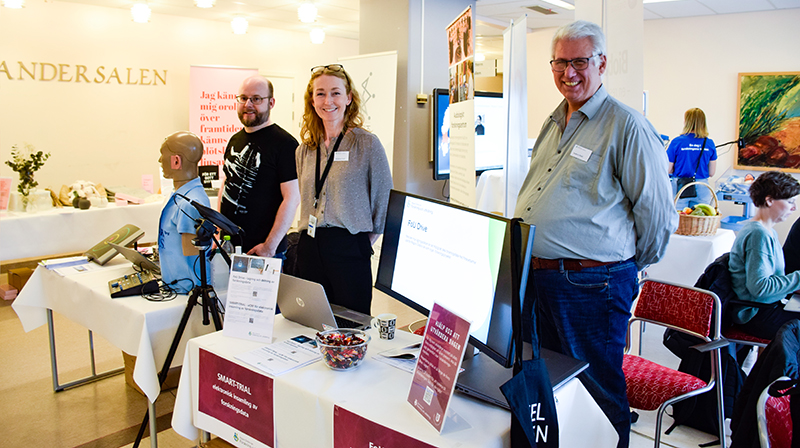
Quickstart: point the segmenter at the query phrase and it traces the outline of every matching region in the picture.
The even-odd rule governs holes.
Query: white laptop
[[[323,287],[321,284],[302,279],[285,274],[281,274],[277,299],[277,305],[284,317],[305,326],[322,331],[327,327],[334,328],[351,328],[364,330],[370,328],[371,316],[333,304],[329,303]]]
[[[160,266],[156,263],[146,257],[137,250],[109,242],[108,244],[115,250],[121,254],[134,265],[143,270],[151,272],[157,275],[160,275]]]

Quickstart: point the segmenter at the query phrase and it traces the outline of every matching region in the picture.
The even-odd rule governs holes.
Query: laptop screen
[[[511,316],[512,285],[511,280],[511,232],[510,219],[394,190],[390,196],[387,218],[375,287],[427,316],[435,301],[444,307],[471,321],[470,342],[502,365],[511,366],[512,331]],[[521,255],[525,268],[522,278],[526,278],[533,232],[530,226],[523,225]]]

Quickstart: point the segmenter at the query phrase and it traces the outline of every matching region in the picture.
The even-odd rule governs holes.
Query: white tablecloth
[[[83,326],[106,339],[124,352],[137,357],[133,377],[138,386],[144,391],[151,402],[155,401],[160,391],[157,375],[163,364],[188,300],[188,295],[180,295],[168,302],[150,302],[139,296],[111,299],[107,282],[133,271],[131,263],[118,256],[100,270],[64,277],[41,266],[37,268],[12,305],[26,332],[30,331],[46,323],[46,309],[50,309]],[[207,327],[202,325],[202,307],[195,305],[171,366],[180,366],[187,339],[214,331],[213,323]]]
[[[648,267],[646,271],[648,277],[653,279],[666,281],[692,287],[708,265],[721,255],[730,251],[735,239],[735,233],[728,229],[719,229],[715,235],[707,236],[688,236],[673,234],[670,238],[665,254],[661,261]]]
[[[437,447],[475,447],[486,448],[510,446],[509,433],[510,415],[508,411],[459,394],[454,394],[451,409],[471,426],[465,429],[445,427],[441,435],[406,402],[412,375],[371,358],[375,354],[393,347],[402,347],[418,341],[421,337],[399,330],[394,341],[381,340],[373,333],[366,359],[355,370],[344,372],[333,372],[321,362],[275,377],[273,391],[275,428],[277,448],[333,447],[333,407],[339,405],[376,423]],[[219,332],[193,339],[188,343],[173,414],[172,427],[179,434],[193,441],[199,437],[198,430],[194,425],[198,410],[198,362],[200,347],[227,360],[258,372],[234,358],[238,354],[256,349],[263,344],[227,337]],[[578,379],[573,379],[556,392],[561,447],[614,447],[618,435]],[[300,334],[313,336],[313,331],[276,315],[274,341],[281,341]],[[239,447],[234,439],[235,427],[226,434],[216,435]]]
[[[134,224],[145,232],[141,242],[157,242],[159,223],[163,202],[136,205],[120,206],[109,203],[105,208],[93,207],[87,210],[80,210],[72,208],[52,209],[36,213],[24,213],[8,212],[0,215],[0,261],[32,257],[46,257],[51,255],[86,251],[126,224]]]

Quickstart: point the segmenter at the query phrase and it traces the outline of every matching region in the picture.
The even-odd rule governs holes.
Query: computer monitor
[[[511,301],[524,296],[534,231],[533,226],[522,224],[519,251],[522,268],[521,297],[516,297],[512,290],[511,270],[512,244],[510,219],[495,215],[403,192],[391,190],[375,288],[426,315],[430,313],[434,301],[471,322],[470,343],[506,368],[513,363],[512,341]]]
[[[476,176],[487,170],[503,168],[506,162],[507,144],[506,108],[502,93],[476,91],[474,100],[475,116],[475,156]],[[448,89],[434,89],[432,97],[432,119],[431,123],[433,156],[433,180],[449,180],[450,168],[449,135],[449,122],[448,109],[450,105]]]

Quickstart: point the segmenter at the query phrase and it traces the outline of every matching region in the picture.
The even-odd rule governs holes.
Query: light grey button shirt
[[[545,122],[533,149],[530,169],[519,193],[515,215],[536,226],[533,248],[533,256],[550,259],[563,258],[591,259],[606,262],[621,261],[634,257],[639,270],[656,262],[663,256],[671,234],[676,230],[678,222],[667,172],[667,159],[663,144],[656,130],[643,115],[608,95],[606,88],[602,86],[571,118],[565,127],[567,104],[564,100]]]

